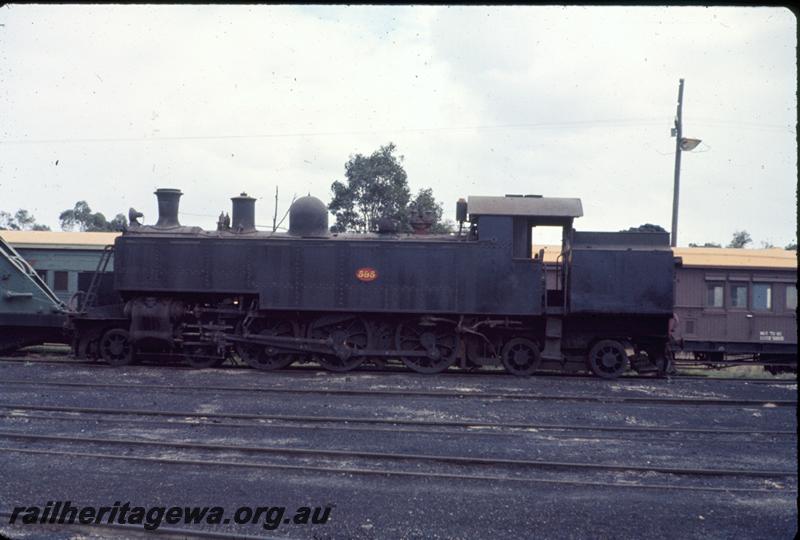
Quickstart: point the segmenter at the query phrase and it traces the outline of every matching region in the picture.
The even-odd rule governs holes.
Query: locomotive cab
[[[574,219],[583,215],[581,201],[576,198],[546,198],[539,195],[507,195],[503,197],[491,197],[475,196],[468,199],[468,210],[478,239],[490,239],[509,246],[513,264],[520,267],[531,267],[535,270],[533,278],[541,283],[542,298],[536,299],[542,313],[564,313],[566,299],[565,286],[567,282],[568,266],[564,263],[569,247]],[[538,227],[561,227],[561,250],[555,264],[554,279],[547,279],[544,258],[544,250],[533,253],[534,229]]]

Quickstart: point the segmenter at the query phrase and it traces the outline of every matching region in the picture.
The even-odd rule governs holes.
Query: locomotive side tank
[[[290,233],[222,232],[208,233],[178,226],[175,218],[159,218],[171,226],[142,227],[117,239],[115,250],[119,270],[116,274],[116,288],[124,294],[173,292],[182,295],[256,294],[260,310],[281,310],[498,315],[540,315],[543,277],[542,261],[531,258],[530,233],[514,246],[514,236],[539,223],[568,222],[582,213],[578,199],[526,199],[527,206],[501,205],[505,198],[480,197],[471,215],[477,232],[472,238],[450,236],[381,234],[337,235],[327,232],[327,209],[317,198],[305,197],[297,200],[290,210]],[[489,199],[499,199],[491,209],[485,208]],[[491,210],[495,215],[476,212]]]

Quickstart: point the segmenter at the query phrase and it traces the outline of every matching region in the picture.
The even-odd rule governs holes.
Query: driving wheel
[[[600,377],[608,379],[612,379],[616,378],[627,370],[628,364],[628,356],[624,347],[619,341],[613,340],[601,340],[592,347],[589,353],[588,359],[589,367],[594,374]]]
[[[309,337],[313,339],[331,340],[335,352],[331,354],[318,354],[314,357],[324,368],[330,371],[340,372],[349,371],[359,366],[363,361],[365,357],[351,354],[354,349],[368,349],[370,342],[370,327],[365,320],[358,318],[349,318],[342,320],[335,318],[327,318],[323,317],[311,325],[309,329]]]
[[[455,361],[458,340],[453,328],[449,325],[441,323],[431,323],[416,321],[408,321],[400,324],[397,329],[395,341],[396,348],[401,351],[425,352],[425,355],[405,356],[400,357],[405,365],[416,372],[428,374],[442,372],[451,366]]]
[[[99,351],[102,358],[112,366],[123,366],[132,364],[134,361],[133,347],[130,341],[128,331],[123,329],[115,328],[105,332],[101,338],[99,345]]]
[[[507,342],[503,347],[501,355],[503,364],[506,370],[510,373],[519,376],[528,376],[535,372],[541,364],[541,356],[537,342],[524,338],[514,338]]]
[[[269,345],[260,345],[240,343],[236,347],[238,355],[250,366],[258,370],[268,371],[286,368],[297,359],[295,355]],[[250,333],[262,336],[296,337],[298,333],[297,326],[290,321],[274,319],[254,321],[250,328]]]
[[[211,346],[194,345],[187,347],[184,351],[184,358],[187,364],[194,368],[200,369],[218,367],[225,361],[225,357],[215,354]]]

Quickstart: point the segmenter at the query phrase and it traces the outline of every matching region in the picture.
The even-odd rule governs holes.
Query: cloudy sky
[[[331,182],[343,178],[344,164],[352,153],[368,154],[392,140],[399,147],[412,189],[431,187],[451,218],[457,197],[527,193],[582,198],[585,216],[575,223],[580,230],[616,230],[649,222],[670,229],[675,141],[669,133],[675,113],[679,77],[685,79],[684,136],[704,139],[700,147],[682,157],[679,243],[728,242],[734,229],[747,229],[755,241],[783,246],[795,238],[797,169],[796,114],[796,18],[782,8],[418,7],[4,5],[0,17],[0,210],[29,209],[39,221],[58,229],[58,214],[82,198],[109,217],[136,206],[150,223],[156,219],[154,187],[177,187],[183,190],[181,222],[211,228],[230,197],[244,191],[257,197],[257,224],[271,223],[275,186],[280,188],[279,208],[284,212],[293,194],[313,194],[328,202]]]

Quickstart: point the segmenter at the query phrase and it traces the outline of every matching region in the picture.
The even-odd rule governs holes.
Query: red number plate
[[[376,269],[369,267],[365,267],[363,268],[359,268],[356,272],[356,278],[361,281],[366,282],[374,281],[378,277],[378,273]]]

